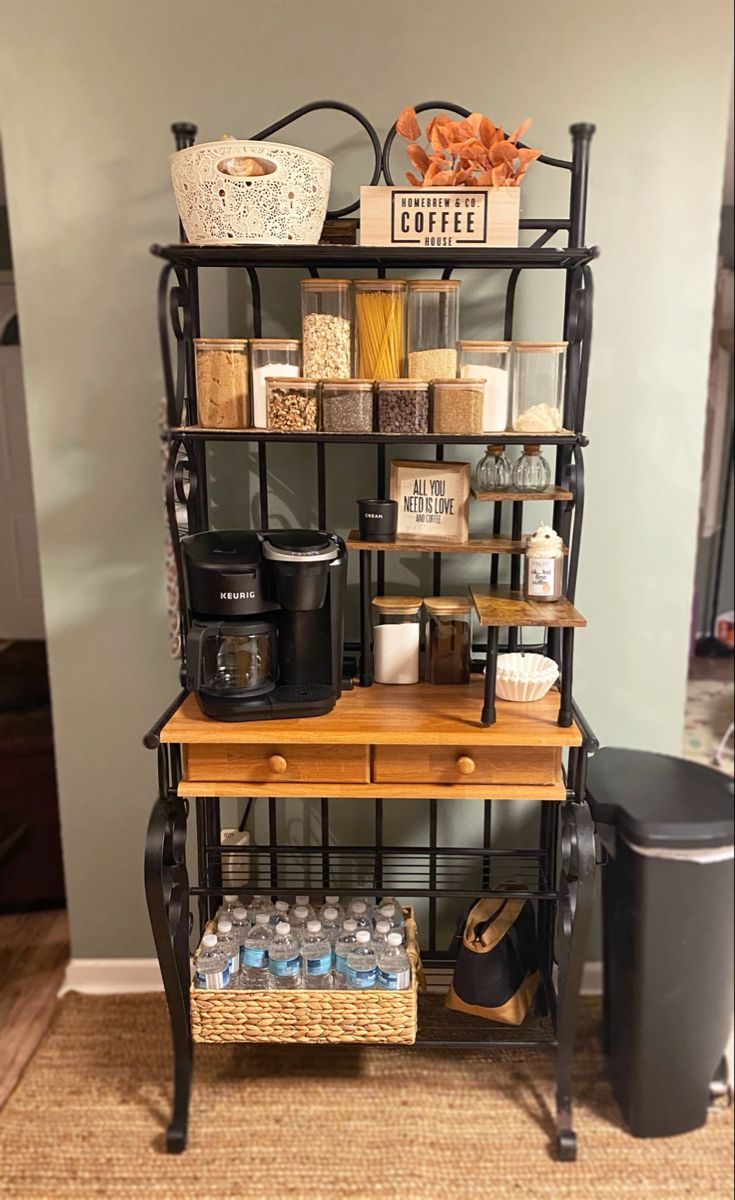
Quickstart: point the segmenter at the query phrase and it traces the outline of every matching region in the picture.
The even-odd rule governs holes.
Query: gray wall
[[[605,251],[596,272],[597,312],[590,397],[586,547],[578,597],[591,626],[579,639],[578,696],[604,741],[676,751],[680,744],[709,337],[728,94],[729,5],[723,0],[697,6],[675,0],[666,8],[637,0],[509,4],[466,0],[455,31],[446,4],[430,0],[352,6],[330,0],[262,5],[230,0],[209,4],[38,0],[1,6],[0,116],[20,309],[53,693],[65,855],[74,955],[146,955],[151,949],[142,893],[142,838],[155,784],[155,760],[141,748],[141,734],[173,695],[177,674],[168,652],[161,556],[163,533],[156,407],[161,385],[154,319],[155,265],[147,244],[174,235],[175,216],[167,175],[171,120],[195,119],[205,140],[225,130],[248,133],[308,99],[327,95],[350,100],[385,130],[402,104],[438,95],[474,106],[509,124],[533,114],[533,141],[553,154],[567,155],[569,122],[595,120],[589,232]],[[311,119],[289,136],[339,157],[335,191],[343,198],[364,172],[367,160],[342,122]],[[558,280],[524,280],[522,333],[549,338],[559,333]],[[314,498],[308,471],[289,473],[285,448],[274,460],[283,515],[307,515]],[[482,308],[477,283],[468,288],[464,332],[498,333],[495,304]],[[525,210],[549,209],[558,194],[537,169],[524,189]],[[366,465],[342,459],[332,467],[349,497]],[[267,299],[271,332],[287,327],[270,284]],[[446,816],[455,825],[475,819],[458,804]],[[685,175],[696,140],[696,187]],[[344,500],[334,523],[346,524],[351,514]],[[399,815],[413,833],[408,808]]]

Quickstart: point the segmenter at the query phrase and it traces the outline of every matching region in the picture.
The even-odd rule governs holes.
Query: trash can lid
[[[592,815],[597,822],[615,827],[635,846],[679,849],[714,848],[732,845],[735,835],[733,815],[733,781],[721,772],[688,760],[654,753],[617,748],[605,748],[597,753],[590,762],[588,773],[588,798]]]

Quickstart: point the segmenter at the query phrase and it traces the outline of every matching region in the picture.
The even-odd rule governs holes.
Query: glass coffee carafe
[[[193,690],[223,701],[256,697],[274,689],[278,680],[278,662],[277,629],[275,620],[258,619],[251,621],[216,621],[204,623],[196,622],[190,630],[187,642],[188,672]]]

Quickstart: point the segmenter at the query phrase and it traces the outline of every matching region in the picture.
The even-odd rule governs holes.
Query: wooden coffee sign
[[[363,186],[361,190],[360,231],[360,244],[366,246],[408,246],[431,248],[473,246],[498,247],[514,247],[518,245],[520,189],[513,187],[409,187]]]
[[[397,536],[428,540],[443,540],[464,542],[468,540],[468,516],[471,467],[467,462],[451,462],[392,460],[390,475],[390,498],[398,502]]]

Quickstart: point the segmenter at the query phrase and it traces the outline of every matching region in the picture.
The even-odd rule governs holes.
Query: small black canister
[[[397,528],[398,508],[397,502],[393,500],[363,499],[358,501],[360,539],[364,541],[379,542],[390,542],[395,541]]]

